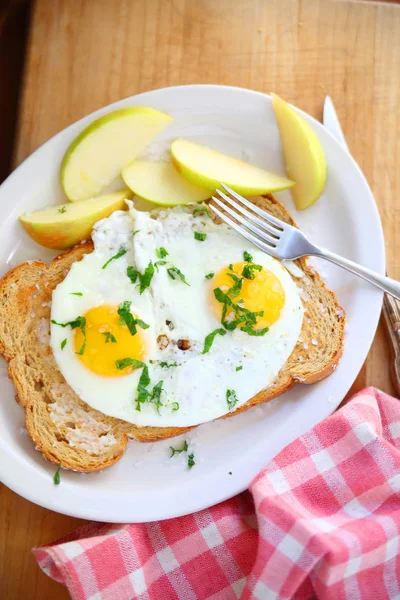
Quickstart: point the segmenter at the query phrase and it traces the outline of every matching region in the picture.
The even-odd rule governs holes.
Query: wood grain
[[[95,109],[126,96],[165,86],[195,83],[215,83],[240,86],[268,92],[272,90],[320,119],[325,94],[333,97],[350,148],[372,186],[382,219],[386,239],[388,274],[400,280],[400,263],[395,260],[400,254],[400,236],[395,233],[400,221],[400,177],[396,167],[400,162],[400,77],[400,7],[396,5],[319,0],[147,0],[37,0],[34,7],[20,113],[17,145],[15,149],[15,164],[19,163],[41,144],[64,127]],[[68,598],[65,590],[42,574],[35,565],[29,550],[33,545],[48,542],[76,527],[77,520],[55,514],[30,504],[3,487],[1,494],[2,509],[0,513],[1,556],[0,595],[4,600]],[[389,351],[381,325],[368,358],[352,389],[372,384],[393,392],[388,373]]]

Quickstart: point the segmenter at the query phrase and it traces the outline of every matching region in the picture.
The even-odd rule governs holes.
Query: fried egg
[[[94,250],[72,266],[66,277],[53,292],[51,319],[51,345],[57,363],[67,382],[85,403],[105,414],[142,426],[177,427],[194,426],[222,416],[241,407],[258,392],[272,384],[296,345],[301,330],[304,310],[296,283],[282,264],[250,244],[225,224],[216,225],[202,208],[177,207],[154,214],[136,211],[131,204],[128,212],[118,211],[96,224],[93,234]]]

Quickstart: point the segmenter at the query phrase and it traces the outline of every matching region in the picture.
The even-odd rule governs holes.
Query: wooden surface
[[[370,182],[380,210],[386,239],[388,273],[400,280],[400,236],[394,237],[400,222],[400,108],[400,6],[389,4],[334,2],[327,0],[95,0],[37,0],[33,10],[14,164],[19,163],[41,144],[67,125],[98,108],[126,96],[165,86],[196,83],[215,83],[246,87],[267,92],[272,90],[320,119],[325,94],[333,97],[350,149]],[[3,487],[0,494],[0,598],[5,599],[63,600],[69,596],[63,588],[42,574],[29,553],[33,545],[48,542],[76,527],[78,520],[58,515],[33,505]],[[381,326],[367,360],[352,390],[371,384],[393,393],[388,374],[389,352]]]

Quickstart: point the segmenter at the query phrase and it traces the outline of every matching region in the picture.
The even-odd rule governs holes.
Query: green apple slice
[[[30,236],[38,243],[45,247],[55,249],[65,249],[73,246],[83,240],[90,238],[93,226],[97,221],[108,216],[116,210],[123,210],[127,208],[125,200],[133,196],[129,189],[123,189],[119,191],[71,204],[65,204],[53,206],[19,217],[21,224]]]
[[[306,209],[317,201],[324,189],[327,173],[327,165],[325,155],[318,137],[301,115],[296,112],[292,107],[275,94],[271,94],[275,113],[281,137],[283,154],[288,174],[296,183],[291,192],[297,209]]]
[[[210,198],[211,194],[210,190],[196,186],[181,177],[171,162],[152,162],[141,160],[136,160],[122,170],[122,177],[126,185],[138,196],[148,201],[159,205],[172,206],[190,203],[200,202]]]
[[[237,192],[249,196],[258,195],[283,190],[295,184],[284,177],[268,172],[244,162],[188,140],[178,139],[171,144],[171,151],[173,162],[182,176],[193,184],[214,190],[223,182]]]
[[[125,166],[137,157],[150,141],[158,135],[172,120],[170,116],[160,111],[147,107],[130,107],[106,114],[93,122],[81,132],[68,148],[61,165],[60,175],[61,183],[65,193],[70,201],[84,200],[99,194],[109,183],[117,177]]]

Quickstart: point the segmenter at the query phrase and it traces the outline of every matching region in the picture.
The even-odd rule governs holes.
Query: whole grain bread
[[[25,411],[27,431],[37,449],[49,460],[65,468],[83,472],[100,470],[110,466],[120,459],[124,452],[129,438],[144,442],[152,442],[182,434],[191,428],[155,427],[139,427],[105,415],[90,407],[80,399],[66,382],[58,368],[50,347],[50,311],[52,292],[67,274],[71,265],[93,250],[91,241],[81,244],[60,255],[48,265],[41,262],[24,263],[8,272],[0,282],[0,352],[9,364],[9,375],[15,386],[17,401]],[[343,351],[345,316],[333,293],[326,288],[319,275],[308,266],[306,259],[298,259],[296,263],[304,273],[303,277],[294,279],[300,289],[305,312],[301,335],[295,348],[273,384],[249,400],[246,404],[227,416],[238,413],[277,397],[299,383],[310,384],[324,379],[335,369]],[[255,203],[284,221],[295,224],[284,207],[272,196],[252,198]]]

